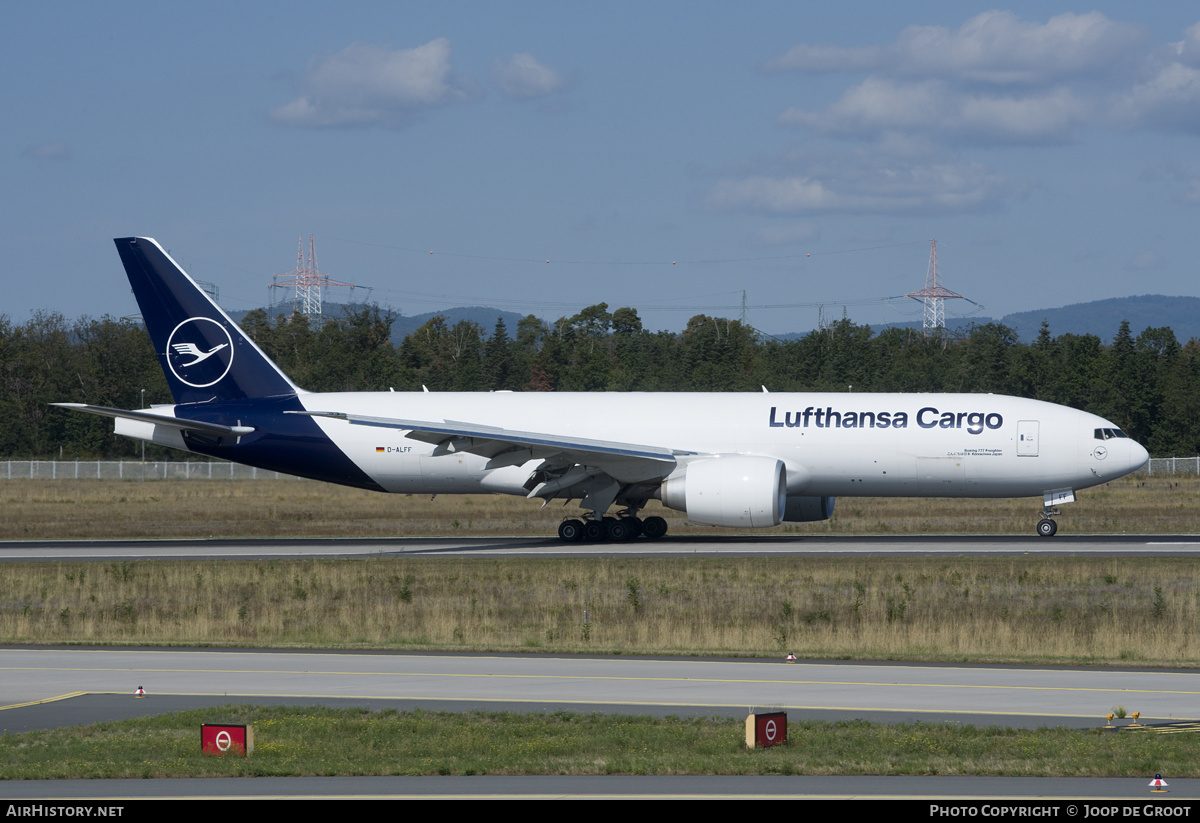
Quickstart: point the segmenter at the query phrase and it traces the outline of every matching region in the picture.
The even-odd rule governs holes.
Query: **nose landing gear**
[[[1042,537],[1051,537],[1055,535],[1057,531],[1057,524],[1053,517],[1061,513],[1058,508],[1052,508],[1043,510],[1042,517],[1039,521],[1036,528],[1037,534]]]

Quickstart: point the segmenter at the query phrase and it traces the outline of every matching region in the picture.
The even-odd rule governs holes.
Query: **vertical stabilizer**
[[[117,238],[115,242],[174,399],[179,404],[215,401],[222,402],[297,394],[300,390],[211,299],[152,238]]]

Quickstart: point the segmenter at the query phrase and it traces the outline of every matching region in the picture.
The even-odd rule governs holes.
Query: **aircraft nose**
[[[1135,441],[1130,440],[1129,459],[1129,471],[1135,471],[1145,465],[1148,461],[1150,456],[1146,448]]]

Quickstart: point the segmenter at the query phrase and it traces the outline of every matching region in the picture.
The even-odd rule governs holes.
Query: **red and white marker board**
[[[746,722],[746,746],[751,749],[764,746],[778,745],[786,743],[787,723],[786,713],[782,712],[748,715]]]
[[[254,743],[253,736],[253,727],[248,725],[237,725],[203,724],[201,732],[202,753],[213,755],[231,755],[248,756],[253,750]]]

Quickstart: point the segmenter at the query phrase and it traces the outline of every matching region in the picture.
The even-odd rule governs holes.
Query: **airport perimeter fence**
[[[1188,457],[1152,458],[1141,473],[1152,475],[1200,475],[1200,456]]]
[[[75,460],[30,461],[8,460],[0,468],[0,478],[15,479],[95,479],[120,480],[216,480],[301,479],[290,475],[222,461],[95,461]]]
[[[101,479],[134,480],[213,480],[302,479],[290,475],[222,461],[92,461],[75,460],[30,461],[6,460],[0,469],[0,479]],[[1154,458],[1138,473],[1150,475],[1200,475],[1200,456],[1184,457]]]

